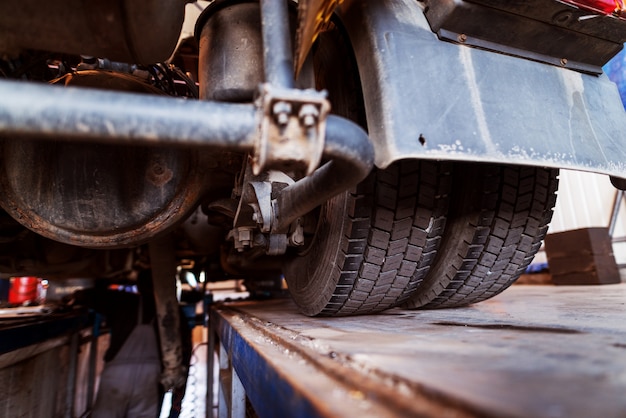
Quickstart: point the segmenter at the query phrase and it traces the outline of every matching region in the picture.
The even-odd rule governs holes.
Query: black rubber
[[[444,236],[436,261],[423,283],[405,306],[411,308],[446,308],[463,306],[482,301],[497,295],[511,285],[524,271],[540,248],[542,241],[546,234],[556,200],[558,170],[530,167],[483,165],[458,163],[454,168],[454,192],[451,198],[451,207]]]
[[[376,170],[353,192],[343,194],[331,200],[321,209],[315,234],[311,244],[285,266],[284,272],[290,292],[302,312],[308,315],[334,316],[375,313],[405,302],[421,283],[435,258],[444,228],[450,182],[449,165],[432,162],[403,161],[381,171]]]
[[[375,170],[356,189],[331,199],[315,215],[305,217],[305,228],[309,233],[306,238],[307,246],[285,263],[284,272],[290,293],[302,312],[308,315],[334,316],[375,313],[405,302],[422,281],[435,257],[444,227],[451,178],[448,164],[414,161],[397,162],[385,170]],[[339,24],[320,35],[314,49],[314,64],[317,89],[327,89],[333,112],[365,126],[365,112],[357,66],[347,37]]]

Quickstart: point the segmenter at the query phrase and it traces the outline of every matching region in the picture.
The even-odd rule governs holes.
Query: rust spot
[[[171,301],[167,301],[165,308],[165,313],[160,312],[161,316],[161,326],[166,332],[164,337],[166,341],[174,343],[178,342],[177,323],[177,317],[174,311],[174,305]]]
[[[158,187],[160,187],[168,183],[173,177],[173,171],[160,159],[155,159],[150,165],[146,173],[146,179],[151,183]]]

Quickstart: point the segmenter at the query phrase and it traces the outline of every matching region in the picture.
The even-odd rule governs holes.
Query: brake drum
[[[17,221],[40,235],[65,243],[95,248],[115,248],[143,243],[176,224],[194,209],[202,192],[202,181],[197,174],[198,163],[196,154],[187,149],[126,145],[83,143],[62,139],[35,140],[21,137],[8,138],[0,143],[0,205]],[[119,90],[154,93],[156,89],[127,76],[95,71],[81,73],[61,80],[64,84],[94,87],[100,85],[117,86]]]

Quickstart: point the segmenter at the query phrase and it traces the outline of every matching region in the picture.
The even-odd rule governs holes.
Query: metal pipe
[[[615,193],[610,219],[608,227],[608,235],[612,238],[614,233],[617,222],[618,217],[621,204],[624,197],[624,191],[618,189]]]
[[[261,15],[265,80],[268,83],[276,87],[285,88],[295,88],[294,73],[293,56],[289,23],[288,4],[286,0],[261,0]]]
[[[20,136],[107,143],[203,147],[245,152],[253,150],[259,126],[256,107],[251,104],[239,104],[186,100],[154,96],[35,84],[0,80],[0,137]],[[373,165],[374,150],[367,134],[356,124],[346,119],[332,115],[327,118],[324,157],[331,161],[307,177],[284,189],[277,200],[278,223],[273,230],[282,232],[296,219],[330,198],[355,185],[367,176]]]
[[[276,222],[271,232],[283,233],[287,232],[289,225],[299,217],[307,213],[327,200],[357,184],[367,176],[374,164],[374,150],[367,133],[354,123],[342,118],[330,115],[327,120],[324,157],[331,160],[312,174],[285,188],[277,198],[276,207]]]
[[[158,96],[104,91],[91,89],[54,86],[23,82],[0,80],[0,135],[5,138],[18,135],[44,137],[55,139],[127,144],[222,147],[235,151],[251,151],[258,125],[256,109],[253,104],[236,104],[178,99]]]

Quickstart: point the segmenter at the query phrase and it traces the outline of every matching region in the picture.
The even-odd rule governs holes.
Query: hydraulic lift
[[[514,286],[494,299],[465,308],[427,311],[394,309],[379,315],[344,318],[309,318],[298,313],[293,303],[288,299],[265,302],[244,302],[216,305],[211,309],[209,352],[219,351],[219,397],[217,417],[241,417],[257,415],[261,417],[406,417],[410,416],[551,417],[622,417],[626,414],[626,284],[606,286]],[[209,395],[207,401],[207,416],[214,412],[209,409],[216,401]],[[213,366],[213,356],[209,354],[209,371]]]
[[[339,318],[312,318],[301,315],[289,298],[217,303],[210,309],[208,349],[208,388],[219,387],[217,397],[209,388],[206,401],[207,416],[230,417],[490,417],[625,417],[626,409],[626,282],[617,285],[581,286],[516,285],[491,300],[464,308],[423,311],[395,309],[376,315]],[[86,370],[92,362],[92,326],[86,311],[70,311],[5,322],[0,331],[0,416],[80,416],[90,402],[83,394],[90,392]]]

